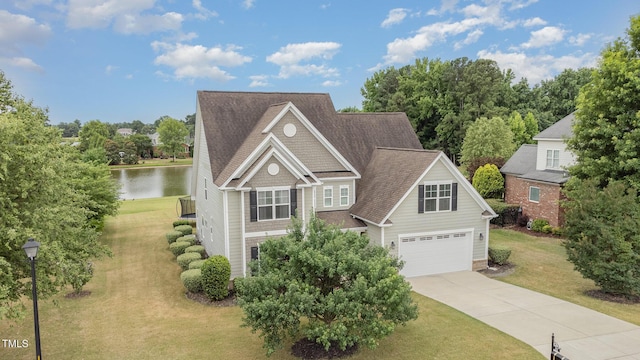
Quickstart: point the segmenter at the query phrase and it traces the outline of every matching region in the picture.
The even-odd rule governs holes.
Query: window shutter
[[[255,191],[250,191],[250,221],[252,222],[256,222],[257,220],[257,192]]]
[[[296,216],[297,202],[297,191],[295,188],[291,188],[293,189],[290,189],[290,204],[291,216]]]
[[[457,211],[458,189],[458,184],[456,183],[452,183],[451,190],[451,195],[452,197],[451,202],[452,200],[451,206],[451,210],[453,211]]]
[[[418,206],[418,213],[424,213],[424,185],[419,185],[418,188],[419,193],[418,196],[418,201],[419,199]]]

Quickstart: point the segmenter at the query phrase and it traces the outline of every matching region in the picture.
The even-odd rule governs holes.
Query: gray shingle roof
[[[529,144],[522,145],[500,169],[501,172],[507,174],[521,175],[536,170],[537,149],[537,145]]]
[[[324,221],[329,224],[337,225],[343,229],[363,228],[367,226],[363,221],[353,218],[350,214],[349,210],[338,210],[336,211],[329,211],[317,212],[316,215],[318,218]]]
[[[357,201],[350,210],[352,214],[377,224],[380,224],[404,195],[440,154],[440,151],[390,148],[377,148],[374,152],[372,158],[367,167],[357,188]]]
[[[367,166],[376,147],[385,146],[391,147],[423,149],[405,113],[337,113],[328,93],[278,93],[199,91],[197,95],[211,162],[211,169],[216,185],[220,186],[242,161],[263,136],[256,125],[267,118],[267,113],[275,115],[281,104],[291,101],[338,151],[362,174]]]
[[[572,125],[575,118],[575,112],[574,112],[561,119],[543,131],[536,135],[533,139],[536,140],[549,139],[562,140],[568,138],[572,136]]]

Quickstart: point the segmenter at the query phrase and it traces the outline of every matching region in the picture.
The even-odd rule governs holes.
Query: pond
[[[143,168],[115,169],[111,170],[111,176],[121,184],[121,193],[120,198],[128,200],[133,199],[152,198],[190,194],[192,166],[179,166],[177,167],[155,167]]]

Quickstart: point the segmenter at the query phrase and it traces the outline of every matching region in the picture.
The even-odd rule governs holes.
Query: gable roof
[[[328,94],[324,93],[278,93],[206,91],[198,91],[198,104],[208,148],[212,175],[217,186],[221,186],[266,137],[262,132],[290,101],[299,111],[360,174],[364,171],[376,146],[423,149],[405,113],[337,113]]]
[[[570,114],[559,120],[555,123],[535,136],[534,135],[533,140],[563,140],[572,136],[572,124],[575,118],[575,112]]]
[[[356,195],[357,201],[350,210],[353,215],[376,224],[382,224],[394,207],[434,161],[438,158],[440,151],[388,148],[377,148],[374,152],[368,166],[365,171],[358,187]]]

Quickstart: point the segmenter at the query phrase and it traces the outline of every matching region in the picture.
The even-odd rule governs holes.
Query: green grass
[[[256,359],[265,358],[262,340],[248,329],[241,327],[243,313],[239,307],[220,308],[202,305],[187,299],[179,277],[181,271],[168,247],[164,234],[170,230],[175,216],[176,197],[123,202],[119,216],[108,219],[102,240],[112,249],[114,256],[95,262],[95,277],[84,288],[92,293],[87,297],[68,299],[61,294],[55,298],[58,307],[49,300],[39,302],[42,346],[43,357],[51,359]],[[531,347],[462,313],[423,296],[412,294],[420,309],[419,319],[399,328],[394,334],[382,340],[376,350],[362,349],[350,359],[493,359],[496,353],[505,358],[524,359],[542,359],[541,355]],[[0,322],[0,339],[28,339],[31,346],[26,349],[0,348],[0,359],[32,359],[34,355],[33,321],[30,315],[16,323]],[[288,345],[275,353],[272,359],[292,359]]]
[[[512,252],[509,262],[516,265],[515,273],[498,279],[500,280],[559,298],[609,315],[635,324],[640,326],[640,304],[622,304],[599,300],[585,294],[586,291],[598,289],[592,281],[584,278],[579,273],[573,269],[573,264],[567,261],[565,249],[562,245],[562,240],[554,238],[538,237],[530,236],[516,231],[501,229],[493,229],[490,235],[490,245],[501,245],[510,248]]]

